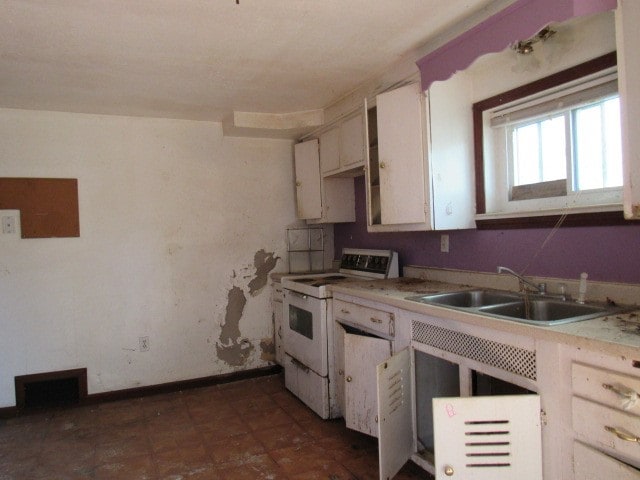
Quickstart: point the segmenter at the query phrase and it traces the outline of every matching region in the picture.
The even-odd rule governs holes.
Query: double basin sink
[[[465,311],[518,322],[536,325],[549,326],[595,318],[618,312],[622,309],[611,306],[579,304],[571,301],[554,298],[547,298],[543,295],[537,294],[521,294],[510,292],[482,289],[468,290],[406,297],[407,300]]]

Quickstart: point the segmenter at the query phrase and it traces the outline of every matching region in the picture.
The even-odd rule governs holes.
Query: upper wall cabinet
[[[624,178],[623,182],[624,186],[623,201],[625,219],[640,219],[640,136],[637,131],[637,121],[640,117],[640,58],[636,49],[640,41],[640,3],[636,0],[619,0],[616,15],[616,30],[619,92],[621,100],[621,120]]]
[[[323,176],[329,176],[343,174],[346,172],[355,175],[362,173],[360,169],[364,166],[364,124],[362,114],[359,113],[355,116],[342,122],[337,126],[320,135],[320,159],[321,171]]]
[[[294,145],[295,174],[296,186],[297,216],[300,219],[309,219],[320,218],[322,213],[321,190],[321,183],[319,166],[318,145],[318,140],[314,139]]]
[[[368,231],[402,231],[474,228],[473,141],[471,115],[466,107],[470,104],[466,77],[461,74],[448,81],[437,84],[425,95],[418,84],[411,84],[376,96],[376,106],[367,110],[366,140],[368,164],[366,171]]]
[[[306,219],[309,224],[351,222],[355,221],[355,207],[354,186],[352,178],[322,178],[320,172],[319,142],[317,138],[294,145],[297,212],[298,219]]]

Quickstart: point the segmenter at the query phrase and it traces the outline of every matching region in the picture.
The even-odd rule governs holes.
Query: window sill
[[[602,205],[595,207],[586,207],[567,210],[562,209],[538,211],[476,214],[475,218],[478,229],[507,229],[530,228],[548,228],[556,226],[562,215],[567,213],[560,227],[592,226],[631,225],[629,221],[625,220],[622,209],[622,205],[616,204],[614,205]]]

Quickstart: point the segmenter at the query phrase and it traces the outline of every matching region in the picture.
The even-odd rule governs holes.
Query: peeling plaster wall
[[[0,235],[0,407],[15,405],[13,376],[87,366],[89,394],[213,375],[267,365],[273,325],[266,279],[270,271],[287,271],[285,229],[296,225],[291,141],[222,137],[221,124],[214,123],[0,109],[0,176],[78,178],[81,236],[76,238],[22,240],[16,235]],[[139,352],[138,337],[149,336],[150,351]]]

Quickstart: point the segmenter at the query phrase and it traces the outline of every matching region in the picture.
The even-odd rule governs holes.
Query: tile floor
[[[201,479],[242,480],[266,479],[353,480],[378,479],[376,439],[346,429],[342,420],[323,421],[286,390],[281,374],[205,388],[96,405],[52,410],[0,421],[0,480],[142,479],[191,480]],[[395,478],[400,480],[433,478],[409,462]]]

